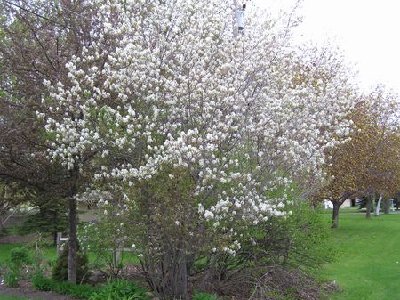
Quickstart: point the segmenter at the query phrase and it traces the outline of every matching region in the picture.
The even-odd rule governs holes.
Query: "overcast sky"
[[[304,0],[299,12],[304,18],[298,30],[297,37],[303,41],[312,40],[318,43],[325,43],[329,40],[341,47],[349,60],[355,63],[358,70],[362,87],[367,88],[381,82],[400,93],[400,0]],[[274,12],[280,9],[284,9],[294,5],[295,0],[254,0],[260,5]]]

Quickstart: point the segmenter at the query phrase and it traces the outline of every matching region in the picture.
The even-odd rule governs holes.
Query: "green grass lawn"
[[[339,254],[337,260],[333,263],[326,265],[321,271],[322,278],[326,280],[335,280],[343,290],[329,298],[334,300],[343,299],[356,300],[369,299],[373,300],[400,299],[400,214],[383,215],[366,220],[364,213],[359,213],[354,209],[341,209],[339,228],[331,231],[333,236],[333,241],[337,246]],[[19,245],[11,244],[0,244],[0,264],[6,261],[9,257],[11,249]],[[125,253],[123,257],[124,263],[138,264],[138,257],[130,253]],[[44,249],[44,254],[47,259],[54,260],[56,256],[56,249],[51,247]],[[89,253],[89,260],[94,261],[95,253]],[[330,215],[327,214],[327,225]]]
[[[17,244],[0,244],[0,265],[6,262],[10,257],[11,249],[18,247],[24,246],[25,245]],[[50,261],[55,260],[57,255],[56,253],[56,249],[53,247],[45,247],[47,248],[42,248],[43,254],[43,255],[46,259]]]
[[[335,263],[327,265],[322,272],[323,278],[337,281],[343,291],[331,297],[331,299],[352,299],[356,300],[369,299],[377,299],[381,300],[388,299],[400,299],[400,214],[382,215],[378,217],[372,216],[370,220],[366,219],[364,214],[360,213],[356,213],[356,210],[348,209],[341,210],[339,229],[332,231],[334,241],[338,246],[340,253],[338,259]]]
[[[0,244],[0,265],[2,265],[8,258],[9,260],[11,249],[18,246],[19,245],[11,244]]]
[[[23,245],[17,244],[0,244],[0,266],[7,261],[10,257],[11,249],[22,246]],[[138,256],[134,254],[129,252],[125,252],[122,256],[122,262],[125,264],[131,264],[138,265],[139,261]],[[55,261],[57,256],[56,249],[55,247],[44,247],[46,248],[42,248],[43,254],[47,261]],[[92,263],[96,261],[96,254],[92,252],[89,252],[88,259],[89,257],[89,262]]]

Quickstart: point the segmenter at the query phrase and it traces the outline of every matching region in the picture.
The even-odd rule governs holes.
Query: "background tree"
[[[28,205],[33,208],[33,213],[29,214],[19,228],[19,233],[43,232],[46,235],[50,233],[53,241],[53,245],[56,246],[57,242],[57,232],[66,232],[68,228],[68,208],[65,199],[59,198],[55,198],[54,195],[50,195],[45,193],[35,193],[29,200]]]
[[[318,197],[330,200],[333,204],[332,223],[333,228],[338,227],[339,210],[344,201],[349,198],[363,195],[368,197],[366,211],[366,216],[370,218],[372,200],[372,196],[378,193],[381,200],[384,195],[393,195],[399,185],[399,152],[398,147],[399,137],[397,131],[397,121],[393,116],[396,111],[397,99],[392,95],[384,94],[382,90],[377,93],[373,93],[367,98],[359,102],[350,116],[353,123],[353,130],[347,142],[331,148],[327,152],[328,159],[324,169],[327,175],[327,180],[319,191]]]
[[[74,55],[81,53],[83,46],[90,41],[91,24],[90,19],[91,10],[86,2],[56,1],[2,1],[0,8],[2,12],[0,54],[1,59],[0,106],[1,121],[0,126],[0,178],[7,184],[15,182],[27,188],[32,188],[34,193],[51,195],[56,198],[69,199],[70,207],[69,232],[71,241],[69,254],[71,268],[69,276],[71,281],[75,281],[74,269],[76,218],[76,202],[74,197],[77,187],[83,181],[79,179],[77,171],[67,170],[56,161],[51,162],[48,158],[48,149],[52,147],[51,142],[52,138],[45,133],[42,122],[36,116],[37,111],[45,110],[49,114],[54,115],[58,114],[45,102],[49,95],[44,85],[45,80],[52,82],[64,82],[67,78],[66,62]]]
[[[365,102],[363,102],[364,109],[370,116],[370,125],[376,127],[375,133],[371,138],[369,149],[369,155],[365,161],[365,178],[360,178],[359,187],[367,196],[367,211],[366,216],[370,217],[372,203],[377,193],[379,196],[377,210],[380,210],[380,202],[384,196],[394,195],[399,185],[399,171],[400,171],[398,159],[399,155],[398,144],[398,132],[399,124],[397,116],[399,107],[398,96],[390,92],[386,91],[384,87],[378,86],[375,90],[365,97]]]
[[[9,185],[2,184],[0,187],[0,235],[6,232],[6,225],[12,216],[20,210],[18,208],[21,203],[27,202],[27,195],[29,192],[22,189],[15,184]]]
[[[371,117],[365,114],[362,107],[358,106],[351,114],[351,118],[354,124],[353,131],[350,136],[348,141],[344,143],[331,148],[327,150],[327,161],[324,170],[326,173],[326,181],[322,185],[318,192],[317,197],[320,199],[327,199],[331,201],[333,206],[332,215],[332,228],[337,228],[339,224],[339,212],[340,206],[349,198],[354,197],[360,192],[360,184],[366,180],[368,173],[366,169],[367,163],[372,153],[369,148],[371,145],[371,140],[376,133],[376,128],[369,122]]]

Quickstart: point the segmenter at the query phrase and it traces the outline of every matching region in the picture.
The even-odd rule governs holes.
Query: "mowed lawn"
[[[358,300],[369,299],[373,300],[400,299],[400,214],[394,213],[377,217],[373,216],[368,221],[364,213],[360,213],[355,209],[341,209],[339,228],[331,231],[333,238],[333,243],[337,246],[338,256],[336,262],[326,265],[321,271],[323,280],[336,280],[342,291],[328,298],[335,300],[341,299]],[[9,256],[11,249],[18,245],[0,244],[0,264],[5,262]],[[44,254],[47,259],[54,260],[56,256],[55,248],[44,248]],[[126,253],[123,262],[137,264],[137,257],[131,253]],[[95,254],[90,252],[89,257],[91,261],[95,260]],[[330,215],[326,214],[327,226]]]
[[[0,244],[0,266],[5,263],[10,259],[10,254],[12,249],[16,247],[20,247],[24,245],[18,244]],[[122,260],[123,264],[139,265],[140,263],[138,256],[130,252],[124,252],[122,256]],[[42,249],[42,254],[46,260],[51,261],[55,261],[57,258],[56,247],[46,247]],[[96,253],[89,252],[88,256],[90,264],[97,261]]]
[[[0,265],[7,262],[10,258],[10,254],[12,249],[18,247],[25,246],[27,245],[15,244],[0,244]],[[57,255],[56,252],[56,248],[54,247],[47,247],[42,249],[42,255],[48,260],[56,260]]]
[[[400,214],[382,215],[378,217],[373,216],[368,220],[363,213],[357,213],[357,210],[351,209],[343,209],[340,216],[340,220],[339,229],[332,231],[334,241],[338,246],[340,254],[336,262],[328,265],[322,270],[323,278],[331,280],[335,280],[339,284],[343,291],[332,296],[331,299],[352,299],[356,300],[369,299],[379,300],[388,299],[400,299]]]

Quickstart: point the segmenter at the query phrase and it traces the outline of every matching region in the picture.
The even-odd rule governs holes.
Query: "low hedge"
[[[106,299],[109,300],[146,300],[150,299],[146,290],[129,281],[119,280],[112,281],[105,285],[100,287],[95,287],[85,284],[76,285],[65,281],[58,281],[45,277],[41,274],[33,276],[32,281],[34,288],[44,291],[53,291],[60,294],[72,296],[79,299],[100,300]]]
[[[99,291],[93,293],[89,300],[105,300],[103,299],[112,300],[149,300],[150,298],[148,295],[146,290],[142,288],[131,282],[124,280],[115,280],[102,287]]]
[[[84,284],[75,284],[65,281],[58,281],[48,278],[47,278],[40,274],[33,276],[32,281],[33,286],[37,289],[43,291],[53,291],[65,295],[69,295],[81,299],[89,299],[95,292],[99,290],[99,288],[96,288],[90,285]]]

